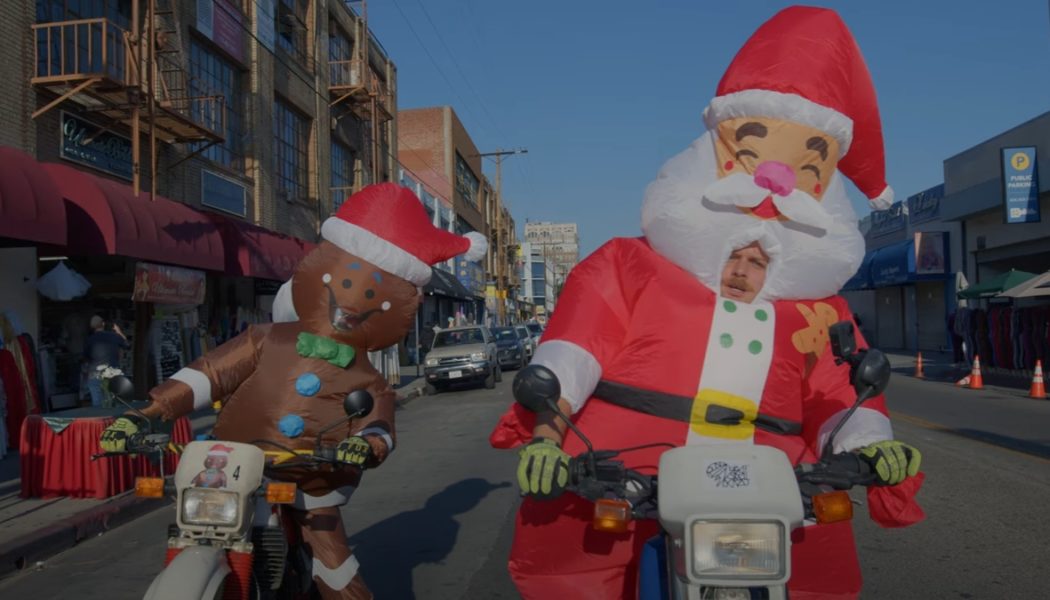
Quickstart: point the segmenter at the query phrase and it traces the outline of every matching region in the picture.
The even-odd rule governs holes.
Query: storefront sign
[[[205,273],[197,270],[140,262],[136,266],[135,284],[132,297],[132,301],[171,304],[203,304],[205,295]]]
[[[1003,148],[1001,152],[1002,176],[1004,188],[1004,204],[1005,220],[1006,224],[1040,222],[1039,190],[1036,163],[1036,147],[1016,147],[1014,148]]]
[[[919,223],[935,219],[939,217],[940,209],[940,202],[944,195],[944,185],[941,184],[909,197],[907,201],[908,205],[908,215],[909,221],[913,224]]]
[[[947,234],[943,232],[916,232],[914,236],[915,260],[915,274],[923,275],[945,274],[946,270],[945,249],[945,241]]]
[[[197,0],[197,16],[196,29],[225,51],[229,56],[242,64],[246,64],[245,47],[245,16],[241,11],[226,0]]]
[[[127,180],[132,180],[132,162],[131,141],[127,138],[113,133],[66,112],[61,111],[61,140],[60,155],[63,159],[81,164]]]
[[[234,214],[242,217],[246,216],[246,187],[237,181],[207,170],[201,170],[201,201],[203,205]]]
[[[870,236],[877,236],[904,229],[905,226],[903,204],[899,202],[892,204],[888,209],[880,211],[873,211],[871,214],[871,228],[869,232]]]

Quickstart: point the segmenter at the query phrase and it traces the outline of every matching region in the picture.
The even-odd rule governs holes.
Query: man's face
[[[722,296],[745,303],[751,303],[764,285],[769,262],[769,258],[758,243],[754,242],[742,248],[733,251],[722,272],[720,292]]]

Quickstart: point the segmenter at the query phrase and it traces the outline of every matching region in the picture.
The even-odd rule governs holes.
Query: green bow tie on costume
[[[296,347],[298,354],[303,357],[317,358],[325,360],[338,367],[345,368],[351,363],[355,355],[354,348],[331,339],[302,331],[298,336]]]

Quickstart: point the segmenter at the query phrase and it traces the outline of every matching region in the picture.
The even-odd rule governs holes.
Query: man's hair
[[[102,316],[97,315],[93,315],[90,320],[90,327],[93,329],[98,329],[103,327],[105,322]]]

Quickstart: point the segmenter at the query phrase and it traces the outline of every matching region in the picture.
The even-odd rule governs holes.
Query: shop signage
[[[205,273],[197,270],[140,262],[136,266],[136,272],[132,300],[139,302],[150,302],[168,304],[203,304],[205,295]]]
[[[935,219],[939,217],[940,202],[944,195],[944,185],[941,184],[909,197],[907,201],[908,205],[908,219],[913,224],[919,223]]]
[[[207,170],[201,170],[201,201],[203,205],[234,214],[242,217],[246,216],[246,187],[240,183],[232,179]]]
[[[1006,224],[1040,222],[1039,190],[1036,163],[1036,147],[1031,147],[1001,148],[1001,162],[1004,191],[1004,206],[1005,220]]]
[[[62,110],[60,119],[61,127],[61,138],[60,155],[63,159],[81,164],[127,180],[132,180],[132,155],[130,139],[113,133]]]
[[[947,234],[943,232],[916,232],[914,236],[915,260],[915,274],[923,275],[945,274],[946,270],[945,249],[945,241]]]
[[[211,40],[231,57],[242,64],[246,64],[245,47],[245,15],[227,0],[197,0],[197,16],[196,29],[206,37]]]
[[[905,225],[905,216],[902,203],[898,202],[891,205],[888,209],[880,211],[873,211],[871,214],[871,228],[868,235],[876,236],[904,229]]]

